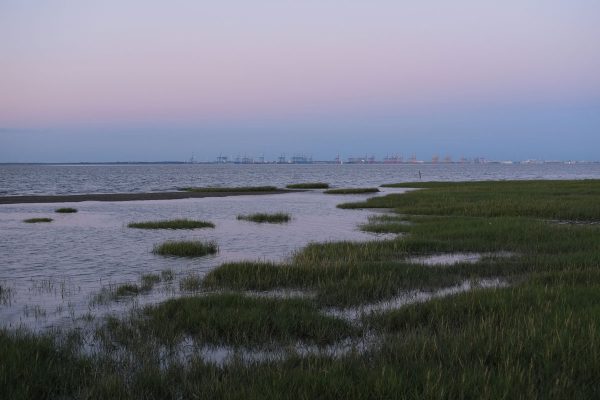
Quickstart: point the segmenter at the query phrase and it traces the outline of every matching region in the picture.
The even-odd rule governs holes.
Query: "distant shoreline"
[[[5,204],[55,203],[62,203],[92,201],[106,201],[110,202],[131,201],[154,200],[172,200],[192,198],[219,197],[250,195],[257,195],[280,194],[299,191],[297,190],[278,189],[273,191],[257,192],[188,192],[184,191],[172,192],[127,193],[109,193],[87,194],[61,195],[40,195],[0,196],[0,205]]]
[[[234,165],[238,166],[257,165],[364,165],[395,165],[408,166],[431,165],[484,165],[488,164],[501,165],[542,165],[546,164],[557,165],[581,165],[600,164],[600,160],[582,160],[578,161],[574,160],[524,160],[506,161],[490,160],[480,161],[468,160],[463,162],[459,161],[444,161],[434,162],[426,160],[406,161],[388,161],[384,160],[364,161],[343,161],[343,162],[332,160],[314,160],[309,162],[279,162],[275,161],[255,162],[234,162],[196,161],[192,163],[180,161],[153,161],[145,162],[141,161],[121,162],[10,162],[0,162],[0,166],[98,166],[151,165]]]

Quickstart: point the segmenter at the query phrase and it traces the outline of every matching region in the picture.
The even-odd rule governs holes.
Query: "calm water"
[[[38,329],[71,324],[88,313],[95,315],[121,311],[132,306],[131,300],[94,305],[94,298],[102,289],[125,283],[139,283],[141,275],[170,269],[176,276],[171,284],[161,284],[149,294],[138,296],[134,301],[140,304],[157,301],[180,294],[179,281],[192,273],[200,277],[223,262],[245,260],[262,260],[283,261],[308,243],[341,240],[377,240],[380,236],[359,231],[357,226],[367,221],[370,211],[342,210],[335,207],[339,202],[360,200],[368,196],[333,196],[316,191],[273,195],[155,201],[112,202],[76,202],[77,214],[57,214],[53,210],[69,203],[0,205],[0,285],[10,293],[0,304],[0,325],[13,327],[23,325]],[[153,246],[166,240],[192,240],[215,240],[221,249],[217,255],[190,259],[157,256],[151,253]],[[180,230],[145,230],[126,228],[127,222],[174,218],[189,218],[209,220],[216,224],[216,229]],[[259,224],[235,219],[239,213],[288,211],[292,216],[292,221],[285,224]],[[48,215],[55,220],[51,223],[25,224],[23,219]],[[402,191],[389,188],[385,193]]]
[[[278,195],[248,196],[160,201],[104,202],[87,202],[72,204],[28,204],[0,205],[0,326],[16,327],[22,325],[37,329],[77,325],[83,317],[122,312],[136,305],[160,301],[180,294],[179,281],[191,274],[202,275],[224,262],[242,260],[284,260],[308,243],[341,240],[379,240],[378,236],[359,231],[357,226],[366,221],[371,211],[336,209],[337,203],[365,199],[368,195],[344,196],[324,195],[320,190]],[[336,186],[377,186],[383,183],[418,180],[419,170],[424,180],[555,179],[600,178],[600,165],[495,165],[151,165],[99,166],[0,166],[0,195],[92,193],[167,191],[183,186],[283,185],[294,182],[323,181]],[[149,293],[121,301],[98,304],[93,301],[101,289],[125,283],[139,283],[142,274],[157,273],[167,269],[174,271],[175,279],[170,283],[162,282]],[[221,250],[217,255],[194,259],[167,258],[151,254],[153,245],[170,239],[216,240]],[[217,228],[188,231],[142,230],[126,228],[128,222],[173,218],[189,218],[211,220]],[[279,211],[291,213],[293,220],[284,225],[258,224],[235,219],[238,214]],[[24,224],[24,218],[50,216],[55,220],[47,224]],[[80,212],[73,214],[55,214],[54,209],[62,206],[75,206]],[[381,194],[403,191],[398,189],[385,189]]]
[[[419,170],[423,180],[457,181],[462,180],[535,179],[571,179],[600,178],[600,164],[554,164],[532,165],[471,164],[405,165],[254,165],[223,165],[185,164],[181,165],[112,165],[52,166],[8,165],[0,166],[0,195],[103,193],[167,191],[187,186],[233,186],[266,185],[284,186],[295,182],[318,181],[328,182],[335,186],[376,186],[386,183],[419,180]]]

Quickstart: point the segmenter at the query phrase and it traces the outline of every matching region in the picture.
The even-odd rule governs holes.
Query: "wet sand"
[[[183,191],[169,192],[131,193],[87,194],[65,195],[38,195],[16,196],[0,196],[0,204],[42,203],[61,203],[91,201],[111,201],[109,202],[122,201],[151,200],[168,200],[194,198],[235,196],[250,195],[263,195],[289,193],[297,190],[278,189],[273,191],[258,192],[254,191],[240,192],[189,192]]]

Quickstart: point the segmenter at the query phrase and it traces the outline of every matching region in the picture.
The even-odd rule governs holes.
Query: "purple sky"
[[[600,2],[593,0],[544,0],[366,1],[339,0],[275,1],[125,1],[105,0],[100,2],[3,0],[0,4],[0,162],[37,161],[184,160],[194,153],[198,159],[212,160],[219,154],[264,154],[268,158],[302,152],[325,158],[373,153],[381,157],[389,153],[412,154],[428,160],[433,154],[504,159],[536,158],[600,160]]]

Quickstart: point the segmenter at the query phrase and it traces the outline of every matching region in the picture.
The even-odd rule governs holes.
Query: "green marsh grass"
[[[145,274],[141,276],[140,280],[141,290],[144,291],[149,291],[153,289],[156,284],[160,283],[161,279],[161,275],[157,274]]]
[[[94,296],[91,302],[91,305],[98,305],[107,304],[112,301],[118,300],[127,297],[134,297],[141,294],[145,294],[151,291],[156,284],[160,283],[161,279],[161,275],[155,274],[145,274],[140,276],[140,281],[139,285],[135,283],[124,283],[115,285],[111,284],[104,287]]]
[[[290,184],[286,185],[286,188],[291,189],[325,189],[329,188],[329,184],[328,183],[318,182],[308,182],[306,183],[300,183]]]
[[[200,290],[202,286],[202,278],[197,274],[193,273],[188,275],[180,280],[180,290],[185,291],[192,292]]]
[[[172,269],[164,269],[166,270],[162,270],[160,274],[161,279],[166,282],[171,282],[174,280],[175,274]]]
[[[159,245],[155,245],[153,252],[154,254],[166,256],[191,257],[198,257],[218,253],[218,245],[213,241],[208,242],[196,241],[168,241]]]
[[[243,215],[238,215],[237,218],[239,220],[244,220],[259,223],[285,223],[291,221],[291,216],[286,213],[275,213],[271,214],[267,213],[253,213],[255,214]]]
[[[66,207],[64,208],[59,208],[54,211],[57,213],[76,213],[78,210],[74,208]]]
[[[556,224],[551,220],[599,221],[599,181],[571,181],[567,182],[530,182],[508,182],[413,184],[431,187],[400,195],[395,194],[351,204],[346,208],[387,207],[396,212],[372,218],[361,229],[383,233],[403,233],[399,238],[361,243],[343,242],[312,244],[296,252],[287,263],[249,262],[227,263],[213,270],[201,281],[202,289],[239,291],[290,288],[314,291],[317,296],[314,300],[248,298],[238,293],[183,297],[148,307],[120,320],[108,319],[98,332],[104,347],[93,359],[76,352],[77,343],[65,347],[52,337],[0,332],[0,392],[7,398],[72,398],[81,397],[114,398],[414,398],[563,398],[584,399],[600,397],[600,225]],[[231,346],[236,349],[261,348],[277,343],[285,349],[298,342],[328,344],[366,333],[362,329],[380,338],[379,345],[333,357],[324,354],[300,355],[291,350],[283,360],[245,361],[236,357],[225,365],[214,365],[192,355],[187,363],[165,362],[164,353],[183,338],[191,337],[200,344]],[[449,287],[464,279],[502,278],[512,283],[508,288],[478,289],[463,294],[363,316],[361,329],[349,326],[343,321],[321,314],[324,307],[343,307],[388,299],[406,291]],[[406,261],[414,256],[461,252],[492,253],[510,251],[515,257],[485,259],[475,264],[458,264],[451,267],[425,267]]]
[[[51,218],[47,218],[44,217],[40,218],[32,218],[23,220],[23,222],[28,223],[48,223],[53,221],[53,219]]]
[[[428,189],[367,199],[365,202],[341,204],[340,208],[392,208],[400,213],[416,215],[436,215],[478,217],[494,217],[509,216],[581,221],[600,221],[600,204],[597,200],[600,195],[600,180],[583,180],[579,181],[505,181],[456,183],[446,182],[403,183],[382,185],[386,187],[399,187]]]
[[[379,192],[379,188],[340,188],[336,189],[330,189],[323,192],[326,194],[355,194],[374,193]]]
[[[270,299],[249,297],[238,294],[213,294],[205,296],[187,297],[169,300],[159,305],[145,308],[143,312],[145,317],[133,322],[136,328],[167,343],[173,343],[185,335],[191,336],[200,344],[252,346],[274,342],[293,343],[298,340],[319,344],[329,344],[353,334],[353,329],[344,322],[331,317],[321,315],[310,301],[295,299]]]
[[[173,220],[156,221],[138,222],[132,222],[127,225],[131,228],[146,229],[189,229],[210,228],[214,228],[215,226],[212,222],[195,220],[183,219],[177,219]]]
[[[3,285],[0,284],[0,305],[3,305],[10,304],[13,295],[13,291],[10,287]]]
[[[114,299],[118,298],[130,296],[135,296],[139,294],[142,290],[138,285],[129,283],[125,283],[127,284],[122,284],[117,286],[114,291]]]
[[[189,187],[179,188],[183,191],[198,192],[205,192],[209,193],[214,192],[266,192],[276,191],[279,189],[274,186],[250,186],[246,187]]]

